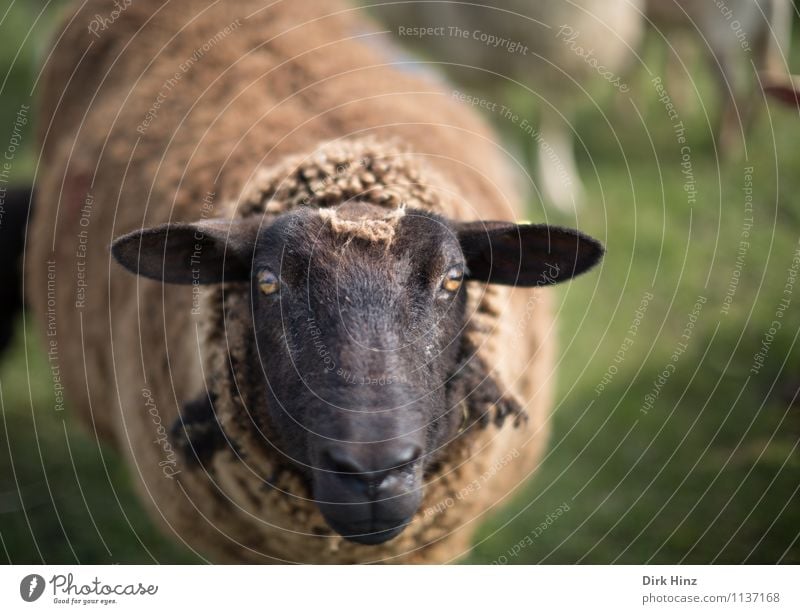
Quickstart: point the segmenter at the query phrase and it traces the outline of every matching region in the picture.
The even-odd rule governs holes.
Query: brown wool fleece
[[[247,295],[237,284],[202,289],[165,285],[129,275],[109,260],[108,244],[123,232],[168,221],[269,214],[304,205],[326,208],[355,198],[388,209],[380,223],[329,217],[343,231],[391,241],[394,220],[406,208],[424,208],[455,219],[513,219],[521,215],[507,165],[485,124],[437,82],[404,73],[369,42],[377,28],[340,2],[316,0],[265,5],[257,1],[134,3],[96,37],[87,27],[107,7],[103,0],[92,0],[67,14],[44,73],[39,122],[43,169],[26,267],[29,296],[48,342],[53,341],[70,405],[98,437],[112,442],[126,457],[144,502],[166,533],[213,560],[244,562],[447,562],[467,553],[474,529],[493,508],[505,502],[535,469],[546,439],[552,384],[552,326],[546,290],[509,289],[470,283],[465,348],[477,355],[459,381],[468,429],[441,453],[436,467],[426,478],[426,496],[414,521],[399,537],[377,547],[352,544],[332,534],[309,498],[305,482],[271,449],[267,432],[247,403],[247,384],[259,375],[258,362],[242,340],[253,336]],[[203,470],[186,466],[163,434],[179,416],[180,408],[207,388],[216,395],[216,413],[231,444]],[[529,417],[496,424],[490,418],[519,409]],[[487,407],[500,393],[509,400],[509,407]],[[75,286],[79,271],[89,281],[82,296]],[[487,415],[490,425],[468,425]]]

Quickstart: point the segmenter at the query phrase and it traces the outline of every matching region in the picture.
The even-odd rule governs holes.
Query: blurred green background
[[[771,104],[763,106],[745,149],[720,163],[705,113],[713,117],[718,105],[709,75],[699,61],[691,69],[701,97],[681,108],[698,192],[695,204],[688,201],[680,165],[680,147],[644,68],[631,73],[632,100],[607,100],[603,112],[588,109],[578,117],[577,130],[586,146],[578,155],[589,192],[588,204],[573,217],[531,205],[531,217],[577,227],[603,240],[609,249],[601,271],[558,290],[560,343],[558,404],[549,452],[535,478],[504,509],[483,524],[468,562],[623,563],[800,563],[800,400],[800,354],[796,345],[800,322],[800,285],[796,286],[759,374],[749,371],[780,305],[800,235],[800,113]],[[117,453],[99,446],[72,419],[49,410],[54,402],[38,333],[21,321],[14,347],[0,361],[0,559],[13,563],[176,563],[196,560],[154,529],[134,493],[128,472]],[[15,1],[0,11],[0,143],[8,139],[20,104],[32,104],[30,93],[55,11],[41,3]],[[721,310],[737,265],[745,216],[745,168],[753,167],[753,223],[729,313]],[[19,182],[29,181],[34,171],[34,137],[29,124],[25,137],[26,152],[15,160],[12,176]],[[671,359],[700,296],[705,299],[684,352],[675,363]],[[676,366],[649,409],[641,411],[660,374],[670,362]],[[661,71],[659,42],[651,38],[643,54],[653,72]],[[530,138],[511,126],[499,127],[522,150],[531,149]],[[646,293],[653,294],[634,337],[628,333]],[[517,92],[510,105],[523,111],[531,105]],[[603,389],[598,387],[610,369],[615,372]]]

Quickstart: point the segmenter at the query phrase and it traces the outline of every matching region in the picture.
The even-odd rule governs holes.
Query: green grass
[[[42,384],[48,381],[49,369],[38,336],[29,329],[24,337],[21,326],[15,346],[5,359],[0,370],[0,411],[2,415],[0,426],[0,556],[12,563],[112,563],[189,562],[193,559],[164,537],[152,524],[138,500],[122,458],[107,447],[102,446],[63,411],[55,412],[52,387]]]
[[[560,344],[559,391],[550,450],[535,478],[519,490],[513,501],[483,524],[468,562],[551,563],[800,562],[800,453],[800,402],[800,354],[796,345],[800,321],[800,283],[796,286],[759,374],[751,375],[750,368],[779,305],[800,234],[800,116],[771,104],[748,139],[747,152],[719,164],[701,112],[682,111],[698,192],[696,203],[687,202],[678,146],[661,104],[644,76],[638,76],[631,102],[606,101],[607,122],[596,110],[582,113],[576,126],[587,147],[580,157],[589,192],[588,204],[575,218],[546,211],[551,221],[572,225],[603,239],[609,249],[601,270],[558,290]],[[35,331],[29,329],[13,348],[0,365],[2,396],[0,432],[0,557],[16,563],[188,562],[193,558],[159,534],[142,509],[121,458],[82,431],[73,419],[53,411],[45,362]],[[35,44],[29,41],[12,70],[0,103],[0,130],[7,127],[31,87]],[[721,310],[735,267],[744,218],[744,167],[754,166],[753,223],[738,287],[727,316]],[[6,70],[33,20],[33,11],[17,2],[0,28],[0,65]],[[644,294],[654,295],[622,362],[614,362]],[[675,363],[671,359],[699,295],[706,298],[684,352]],[[676,366],[647,413],[640,410],[667,364]],[[700,91],[712,114],[716,109],[713,92],[701,73]],[[18,178],[28,178],[32,167],[30,152],[14,168]],[[595,390],[612,364],[618,370],[599,395]],[[547,522],[561,505],[570,509]]]
[[[600,276],[581,279],[561,291],[561,346],[560,391],[551,449],[538,474],[517,496],[514,503],[485,525],[470,561],[561,562],[621,563],[800,562],[798,488],[800,484],[800,406],[795,398],[800,386],[800,354],[796,345],[800,319],[800,286],[796,288],[759,374],[749,373],[764,336],[775,316],[800,238],[798,187],[800,121],[797,114],[772,106],[747,141],[749,152],[720,166],[715,162],[711,140],[700,118],[685,118],[699,192],[696,203],[689,205],[678,164],[680,151],[656,99],[636,98],[658,152],[657,160],[641,127],[615,117],[614,134],[587,115],[579,124],[600,178],[590,191],[590,203],[579,215],[579,227],[606,240],[608,251]],[[753,222],[739,284],[727,316],[721,310],[736,264],[744,221],[744,167],[753,166]],[[652,407],[643,413],[644,402],[675,350],[699,296],[706,299],[685,350]],[[613,362],[646,292],[654,296],[621,365]],[[534,529],[565,502],[570,508],[542,532]],[[599,395],[596,388],[612,364],[619,369]],[[536,537],[513,557],[509,554],[533,530]],[[610,146],[618,136],[622,149]]]

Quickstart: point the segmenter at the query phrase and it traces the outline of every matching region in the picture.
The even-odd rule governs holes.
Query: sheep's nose
[[[380,496],[390,496],[394,490],[403,486],[405,476],[422,455],[422,448],[417,444],[412,442],[398,441],[378,444],[341,444],[327,446],[322,452],[322,469],[333,473],[351,488],[374,499]]]

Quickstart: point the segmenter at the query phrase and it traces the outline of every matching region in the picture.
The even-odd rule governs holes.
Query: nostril
[[[393,470],[398,470],[414,463],[420,459],[422,455],[422,448],[416,444],[405,444],[395,451],[394,461],[393,465],[388,469]]]
[[[354,458],[345,450],[341,448],[329,448],[323,451],[323,460],[326,466],[325,468],[338,473],[349,474],[360,474],[365,473],[365,469],[361,465],[358,460]]]
[[[348,446],[340,445],[327,446],[320,450],[320,469],[324,472],[320,477],[328,487],[338,489],[340,496],[357,497],[353,500],[388,498],[407,495],[415,487],[417,476],[415,465],[423,455],[423,449],[415,443],[400,441],[394,441],[377,445],[369,444]]]
[[[390,475],[406,471],[414,465],[422,456],[422,448],[416,443],[397,442],[378,446],[364,447],[332,446],[324,448],[321,452],[321,469],[334,473],[341,479],[363,481],[371,483],[378,483]]]

